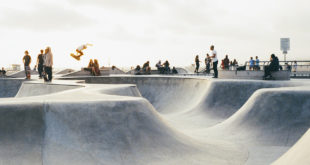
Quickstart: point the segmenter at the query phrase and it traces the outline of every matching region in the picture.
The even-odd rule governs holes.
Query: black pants
[[[206,73],[209,74],[210,72],[210,64],[208,64],[210,63],[206,64]]]
[[[199,62],[198,65],[196,62],[196,65],[195,72],[198,73],[200,65],[199,66]]]
[[[47,81],[51,81],[52,79],[52,67],[45,66],[44,68],[45,74],[45,80]],[[47,78],[46,76],[47,74]]]
[[[214,62],[213,63],[214,77],[217,78],[218,78],[218,70],[217,69],[218,61]]]
[[[39,63],[38,67],[38,71],[40,79],[42,77],[43,69],[43,65],[40,65]]]

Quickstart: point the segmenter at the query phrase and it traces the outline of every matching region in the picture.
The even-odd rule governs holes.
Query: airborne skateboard
[[[76,55],[72,53],[71,52],[70,56],[79,61],[80,61],[80,56]]]

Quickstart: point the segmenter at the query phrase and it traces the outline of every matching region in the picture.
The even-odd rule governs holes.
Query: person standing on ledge
[[[196,55],[195,60],[196,67],[194,72],[197,73],[199,72],[200,63],[199,56],[200,55]]]
[[[217,53],[214,49],[214,45],[211,45],[210,49],[211,51],[211,56],[213,64],[214,76],[213,78],[218,78],[218,72],[217,68],[218,62]]]
[[[48,47],[45,49],[44,62],[44,72],[45,70],[44,80],[47,82],[51,82],[52,80],[52,73],[53,59],[53,55],[51,51],[51,49],[52,48]],[[48,77],[45,76],[47,75]]]
[[[28,51],[26,49],[25,54],[23,58],[24,67],[26,78],[26,79],[30,79],[30,70],[31,56],[30,56]]]
[[[44,58],[43,60],[44,50],[40,50],[40,53],[37,58],[37,64],[36,65],[38,69],[39,76],[40,80],[43,76],[43,66]]]
[[[260,59],[259,61],[258,56],[256,56],[255,65],[255,69],[256,71],[260,70],[260,65],[259,67]]]
[[[210,73],[210,69],[211,59],[209,55],[210,54],[207,54],[205,60],[206,69],[206,73],[209,74]]]

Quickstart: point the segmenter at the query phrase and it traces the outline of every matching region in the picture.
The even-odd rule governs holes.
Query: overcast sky
[[[195,55],[199,53],[201,61],[209,51],[210,45],[214,44],[221,60],[227,53],[231,60],[235,58],[242,63],[251,56],[259,56],[261,60],[267,60],[270,54],[274,53],[283,59],[280,49],[280,38],[285,37],[291,38],[291,49],[288,55],[288,59],[309,59],[310,27],[310,0],[304,0],[193,0],[75,0],[64,0],[60,1],[48,0],[0,0],[0,33],[1,55],[0,66],[8,67],[12,63],[22,64],[22,59],[25,50],[29,50],[31,56],[34,60],[41,49],[50,46],[54,55],[54,67],[65,67],[78,68],[87,64],[90,58],[98,58],[100,65],[132,66],[141,65],[149,59],[152,67],[159,60],[169,60],[172,66],[185,66],[193,63]],[[77,61],[70,57],[70,53],[75,51],[78,46],[85,43],[91,43],[95,46],[87,48],[81,61]]]

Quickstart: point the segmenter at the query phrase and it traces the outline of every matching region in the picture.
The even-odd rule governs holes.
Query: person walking
[[[44,50],[40,50],[40,53],[37,57],[37,61],[36,65],[38,70],[40,80],[43,76],[43,67],[44,59],[43,58],[44,54]]]
[[[218,72],[217,68],[218,62],[217,53],[215,49],[214,50],[214,45],[211,45],[210,49],[211,51],[211,56],[213,64],[214,76],[213,78],[218,78]]]
[[[26,79],[30,79],[30,70],[31,56],[30,56],[28,51],[26,49],[25,54],[23,58],[24,67],[26,78]]]
[[[52,48],[48,47],[45,49],[44,60],[44,70],[45,74],[44,79],[46,82],[51,82],[52,80],[52,73],[53,59],[53,55],[51,51],[51,49]]]

